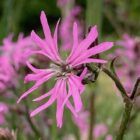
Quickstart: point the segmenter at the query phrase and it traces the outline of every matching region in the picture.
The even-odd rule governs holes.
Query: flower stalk
[[[122,118],[121,123],[119,130],[117,134],[116,140],[123,140],[124,135],[128,125],[131,115],[132,107],[133,107],[133,103],[129,100],[130,101],[126,101],[124,110]]]
[[[115,83],[118,89],[120,90],[122,97],[124,100],[125,105],[123,114],[121,122],[116,138],[116,140],[123,140],[124,135],[126,131],[129,121],[131,118],[131,114],[133,106],[133,102],[135,95],[137,91],[138,86],[140,81],[140,78],[138,78],[135,84],[132,92],[130,97],[128,96],[126,91],[120,81],[116,75],[109,70],[105,68],[102,68],[103,72],[107,74]]]
[[[93,131],[95,119],[95,113],[94,100],[94,94],[95,93],[91,94],[90,99],[90,120],[89,133],[89,140],[94,140]]]

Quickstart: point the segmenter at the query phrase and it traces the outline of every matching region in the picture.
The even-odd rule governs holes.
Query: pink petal
[[[55,89],[56,88],[53,88],[53,89],[46,93],[34,99],[33,101],[38,101],[42,100],[47,97],[53,94],[51,93],[54,93]]]
[[[17,103],[18,103],[24,98],[32,92],[38,88],[39,88],[40,85],[47,81],[49,80],[47,79],[49,79],[56,73],[51,73],[47,75],[42,78],[36,82],[34,86],[24,93],[22,95],[18,100]]]
[[[80,78],[82,81],[87,73],[87,68],[85,67],[80,76]]]
[[[33,87],[21,95],[22,96],[18,99],[17,103],[18,103],[29,94],[38,88],[38,86],[34,85]]]
[[[79,91],[78,90],[74,83],[73,83],[71,79],[69,79],[68,85],[69,89],[67,90],[70,90],[73,98],[76,112],[79,112],[80,111],[82,107],[82,103]]]
[[[81,52],[83,52],[94,42],[98,35],[97,28],[95,25],[94,28],[93,26],[91,30],[85,39],[79,44],[73,53],[72,55],[71,53],[71,57],[68,57],[67,62],[70,63],[74,60],[79,56],[80,56]]]
[[[24,78],[24,82],[35,81],[40,80],[38,79],[43,78],[41,77],[46,75],[46,72],[40,72],[42,73],[34,74],[30,74],[26,75],[25,80]]]
[[[70,102],[71,101],[67,101],[66,106],[67,104],[67,106],[71,111],[76,118],[78,116],[74,108]]]
[[[59,93],[57,100],[57,107],[56,116],[57,122],[57,126],[61,128],[62,126],[63,118],[64,106],[62,106],[63,103],[65,98],[66,92],[66,82],[67,81],[63,80],[61,86],[60,90],[59,88],[59,91],[58,95]]]
[[[59,94],[57,94],[62,82],[62,80],[61,80],[57,81],[57,82],[55,86],[55,91],[54,92],[48,101],[44,104],[39,107],[33,111],[32,112],[30,115],[32,118],[34,116],[43,110],[49,107],[56,99],[58,95]]]
[[[44,12],[42,10],[41,14],[41,18],[40,16],[41,22],[45,36],[45,39],[48,45],[47,47],[49,48],[52,53],[52,56],[58,60],[60,60],[60,57],[59,57],[55,43],[56,43],[56,39],[54,44],[53,39],[51,33],[50,28],[48,24],[47,18]],[[56,28],[56,30],[57,32],[57,28],[59,27],[57,27],[59,23],[58,21]],[[55,32],[55,37],[56,35],[56,34]]]
[[[77,24],[78,23],[74,22],[73,29],[73,44],[71,53],[68,58],[69,59],[73,54],[76,49],[76,48],[78,45],[78,33]]]
[[[105,51],[109,49],[113,46],[113,42],[104,42],[86,51],[82,54],[76,59],[70,64],[78,63],[92,56],[100,53]]]
[[[31,36],[35,43],[37,43],[38,46],[45,51],[44,54],[45,52],[48,57],[49,55],[49,58],[52,58],[52,61],[56,61],[55,55],[54,54],[50,49],[48,44],[46,43],[45,45],[45,42],[41,39],[40,38],[33,30],[31,33]]]
[[[31,33],[31,37],[32,39],[38,46],[39,47],[44,50],[46,50],[45,46],[46,46],[43,40],[33,31]]]
[[[26,62],[27,66],[31,69],[29,70],[32,70],[32,72],[36,73],[44,71],[44,69],[38,69],[32,66],[29,61]]]
[[[38,51],[34,51],[30,52],[30,55],[38,54],[43,55],[47,57],[51,60],[55,62],[57,60],[52,57],[52,56],[45,52],[41,50]]]
[[[55,48],[58,53],[58,29],[60,21],[60,19],[59,19],[56,25],[56,27],[54,33],[54,37],[55,47],[57,48]]]
[[[107,61],[105,60],[99,59],[95,59],[89,58],[87,59],[82,61],[78,63],[73,65],[73,67],[83,64],[90,63],[107,63]]]
[[[74,82],[80,94],[84,91],[85,87],[81,82],[81,81],[80,77],[79,77],[75,75],[71,76],[70,78],[73,82],[73,84]]]
[[[52,37],[49,25],[48,24],[47,18],[44,12],[45,11],[41,11],[41,15],[40,18],[43,29],[45,37],[45,39],[48,41],[46,42],[50,44],[48,45],[53,45],[52,41]]]

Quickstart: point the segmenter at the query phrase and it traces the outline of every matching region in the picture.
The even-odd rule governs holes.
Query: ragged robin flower
[[[76,69],[80,66],[87,63],[106,63],[107,61],[100,59],[96,59],[92,57],[90,57],[100,53],[101,53],[109,49],[113,46],[113,42],[104,42],[92,48],[88,48],[95,40],[98,36],[97,27],[95,26],[91,28],[91,30],[86,37],[86,38],[79,42],[78,35],[77,23],[73,23],[73,43],[71,51],[69,55],[65,60],[60,57],[57,38],[58,38],[58,32],[59,20],[57,23],[54,33],[54,35],[52,36],[45,13],[42,10],[40,18],[44,33],[45,37],[45,39],[41,39],[34,31],[31,32],[31,36],[34,41],[40,48],[40,50],[32,52],[32,54],[41,54],[49,58],[51,62],[50,67],[51,68],[44,69],[40,69],[36,68],[33,66],[28,62],[27,63],[28,67],[32,70],[33,73],[29,74],[25,77],[25,82],[35,81],[35,83],[32,88],[31,88],[21,95],[21,96],[18,101],[18,103],[24,98],[31,93],[40,87],[43,83],[47,82],[50,78],[55,78],[56,83],[52,89],[48,92],[33,100],[34,101],[40,101],[44,99],[45,98],[49,97],[48,101],[34,110],[30,115],[32,117],[47,108],[51,105],[56,101],[57,103],[56,118],[57,122],[57,126],[60,127],[62,126],[63,118],[64,107],[66,106],[76,117],[78,112],[82,109],[82,105],[81,94],[84,90],[85,86],[82,84],[82,80],[84,77],[86,73],[86,68],[81,72],[80,77],[77,73]],[[72,97],[74,105],[70,102],[70,97]]]

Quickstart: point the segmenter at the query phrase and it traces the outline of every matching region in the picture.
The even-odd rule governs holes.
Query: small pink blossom
[[[8,108],[6,104],[1,102],[0,103],[0,125],[4,124],[5,122],[5,115],[8,111]]]
[[[89,125],[88,126],[89,122],[88,123],[89,119],[89,115],[90,115],[88,111],[82,111],[78,113],[78,117],[74,117],[73,115],[73,120],[74,122],[78,127],[81,133],[85,133],[88,129]]]
[[[15,87],[16,87],[18,83],[17,81],[17,77],[18,77],[16,72],[12,65],[10,64],[9,59],[5,56],[1,57],[0,58],[0,88],[1,92],[2,92],[8,88]]]
[[[114,56],[120,56],[121,60],[119,59],[116,64],[118,64],[117,67],[117,71],[116,69],[117,74],[122,81],[123,81],[125,89],[127,90],[128,94],[130,93],[133,87],[136,80],[140,75],[140,44],[140,40],[129,36],[128,34],[124,34],[121,41],[116,42],[116,44],[121,46],[121,48],[119,48],[115,51]]]
[[[109,49],[113,46],[113,42],[104,42],[98,45],[93,48],[89,48],[89,47],[95,40],[98,36],[97,28],[98,27],[94,26],[86,37],[86,38],[81,41],[79,41],[77,23],[74,23],[73,28],[73,42],[72,49],[70,54],[66,59],[62,59],[59,52],[58,48],[57,37],[58,39],[57,31],[58,33],[59,20],[57,23],[54,33],[54,35],[52,36],[45,13],[42,10],[40,18],[45,37],[45,39],[41,39],[34,31],[32,31],[31,36],[34,41],[40,48],[41,49],[37,51],[33,51],[32,54],[41,54],[47,57],[51,60],[50,68],[44,69],[38,69],[34,67],[28,62],[27,63],[28,67],[32,70],[33,74],[28,74],[25,78],[25,82],[35,81],[35,83],[33,87],[28,90],[19,98],[18,103],[24,98],[32,92],[39,88],[42,84],[46,82],[50,79],[54,77],[56,82],[54,86],[50,91],[35,99],[32,101],[40,101],[50,96],[50,97],[46,103],[40,106],[31,113],[31,117],[35,116],[37,114],[47,108],[51,105],[56,101],[57,103],[56,118],[57,122],[57,126],[60,127],[62,126],[63,118],[64,107],[66,106],[76,117],[78,112],[82,109],[82,101],[80,96],[83,92],[85,87],[82,83],[82,80],[87,71],[85,68],[79,77],[77,74],[75,70],[78,66],[88,63],[106,63],[107,61],[101,59],[91,58],[91,56],[101,53]],[[69,99],[71,97],[73,98],[74,106],[72,104]]]
[[[110,134],[106,136],[105,140],[113,140],[112,134],[111,136]]]
[[[94,132],[94,137],[97,138],[98,138],[105,135],[107,132],[108,131],[106,125],[102,124],[97,124],[94,129],[93,134]]]
[[[23,37],[23,34],[20,34],[17,41],[15,42],[12,41],[13,35],[9,35],[8,37],[3,40],[3,45],[1,46],[1,50],[2,56],[8,57],[6,58],[10,60],[9,61],[17,70],[21,67],[19,66],[23,66],[27,63],[25,63],[28,59],[30,52],[30,50],[32,50],[36,49],[36,47],[34,43],[33,42],[30,37]]]
[[[57,0],[57,4],[59,8],[60,6],[62,8],[70,2],[74,0]]]
[[[60,34],[60,38],[59,38],[61,42],[62,49],[69,50],[71,49],[72,45],[72,38],[69,37],[72,36],[72,32],[73,24],[74,20],[78,25],[78,32],[79,40],[82,39],[83,36],[82,35],[84,29],[82,20],[79,19],[81,18],[79,18],[82,11],[82,8],[80,6],[76,5],[75,4],[75,0],[67,0],[67,4],[66,2],[63,6],[57,6],[59,7],[61,12],[62,18],[60,26],[60,31],[59,29]],[[64,0],[59,0],[62,1]]]
[[[73,116],[73,120],[76,125],[78,128],[80,132],[80,140],[84,140],[88,139],[90,125],[89,127],[90,123],[89,125],[90,114],[89,111],[82,111],[80,112],[79,112],[77,117]],[[106,140],[112,140],[111,137],[112,137],[109,133],[108,135],[108,130],[107,126],[103,123],[98,123],[100,124],[96,124],[93,129],[92,134],[93,132],[93,137],[97,139],[101,139],[99,138],[104,137],[105,139]]]

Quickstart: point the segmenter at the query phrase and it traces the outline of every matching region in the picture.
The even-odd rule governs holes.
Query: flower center
[[[73,69],[67,64],[64,63],[59,65],[53,64],[50,65],[51,69],[52,69],[56,72],[58,77],[62,76],[66,76],[67,74],[71,73]]]

